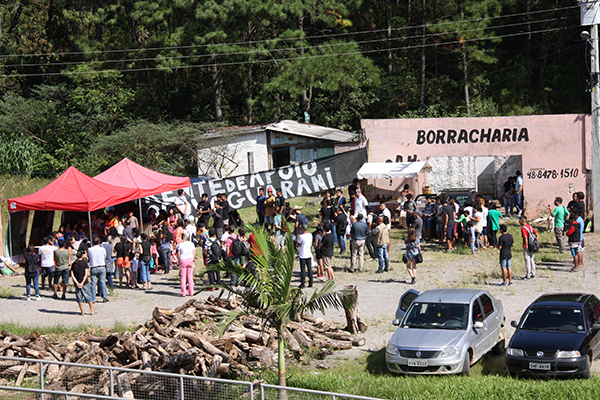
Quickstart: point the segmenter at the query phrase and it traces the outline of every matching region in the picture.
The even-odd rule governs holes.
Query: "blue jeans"
[[[111,273],[107,273],[107,277],[108,287],[112,290],[114,287],[113,279],[113,275],[117,272],[117,268],[115,268],[116,264],[115,265],[115,260],[111,260],[110,264],[107,264],[107,272],[109,268],[109,265],[112,265],[113,266],[109,269],[112,269],[113,272]]]
[[[104,265],[100,267],[93,267],[90,269],[91,287],[91,302],[95,302],[96,300],[97,286],[103,299],[107,299],[108,295],[106,285],[106,269]]]
[[[164,273],[167,274],[170,272],[170,263],[169,258],[171,251],[169,248],[164,248],[166,249],[161,249],[159,253],[160,255],[164,270]]]
[[[301,285],[305,285],[306,275],[307,271],[308,273],[308,286],[312,288],[313,282],[312,259],[310,258],[300,258],[299,261],[300,265],[301,281]]]
[[[342,234],[338,234],[334,235],[337,237],[337,242],[339,243],[340,247],[340,252],[343,253],[346,251],[346,242],[345,235],[344,233]]]
[[[150,261],[141,261],[140,259],[139,264],[139,271],[141,283],[151,282],[150,271]]]
[[[39,272],[38,272],[35,277],[31,278],[26,275],[25,274],[26,282],[26,291],[27,297],[30,297],[31,284],[33,280],[33,282],[36,296],[39,296]]]
[[[517,193],[513,194],[512,198],[511,207],[511,215],[513,211],[513,205],[516,209],[519,214],[522,210],[522,202],[523,198],[522,195],[522,191],[521,193]]]
[[[383,245],[385,246],[376,246],[377,255],[379,262],[379,270],[382,271],[384,270],[384,261],[385,263],[385,271],[389,271],[389,259],[387,251],[387,245]]]

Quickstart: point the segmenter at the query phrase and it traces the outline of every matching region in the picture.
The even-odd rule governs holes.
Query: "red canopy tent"
[[[138,191],[135,187],[123,187],[105,183],[87,176],[73,167],[69,167],[65,172],[47,186],[32,194],[7,200],[9,212],[32,210],[61,211],[91,211],[122,203],[136,199]]]
[[[139,198],[178,189],[186,188],[190,186],[190,181],[189,177],[180,177],[163,174],[144,167],[126,158],[124,159],[99,175],[95,176],[94,179],[109,184],[131,188],[135,188],[137,191],[136,197]]]

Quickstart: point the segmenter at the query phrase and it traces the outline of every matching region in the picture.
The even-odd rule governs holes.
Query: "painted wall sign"
[[[462,129],[451,129],[445,130],[441,129],[435,130],[417,130],[416,145],[431,144],[446,144],[475,143],[516,142],[529,141],[529,133],[527,127],[521,128],[502,128]]]

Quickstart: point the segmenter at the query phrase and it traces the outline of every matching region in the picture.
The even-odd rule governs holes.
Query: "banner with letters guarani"
[[[191,187],[185,190],[185,195],[194,212],[202,194],[207,192],[209,200],[220,193],[225,193],[232,209],[255,207],[259,188],[263,188],[266,192],[268,187],[281,188],[283,196],[287,199],[303,196],[310,196],[323,191],[351,184],[360,168],[366,161],[367,149],[363,148],[323,158],[255,173],[220,179],[210,179],[191,183]],[[145,198],[152,205],[163,208],[173,203],[177,194],[176,190]]]

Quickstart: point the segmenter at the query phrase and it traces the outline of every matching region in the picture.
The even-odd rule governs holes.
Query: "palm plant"
[[[305,311],[310,312],[319,311],[324,312],[327,307],[339,308],[344,306],[351,307],[353,300],[350,292],[344,290],[336,291],[334,281],[329,281],[321,288],[315,290],[310,297],[305,296],[300,287],[292,287],[292,278],[295,255],[294,245],[289,228],[285,240],[285,250],[280,249],[269,235],[260,228],[249,226],[245,228],[254,234],[257,247],[251,250],[255,270],[243,268],[226,257],[220,264],[208,265],[205,272],[218,270],[228,274],[236,274],[245,287],[238,287],[222,283],[216,286],[241,298],[241,309],[232,311],[227,314],[220,324],[219,328],[221,336],[238,317],[246,315],[253,315],[263,319],[270,326],[276,330],[278,342],[278,386],[286,386],[284,347],[285,341],[283,333],[288,322],[293,321]],[[280,391],[279,398],[285,398],[285,391]]]

